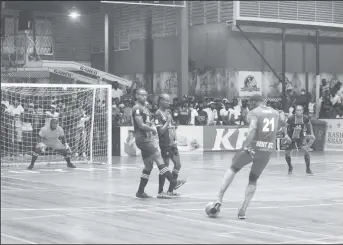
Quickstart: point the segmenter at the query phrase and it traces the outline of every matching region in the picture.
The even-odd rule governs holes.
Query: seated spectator
[[[239,125],[241,120],[241,107],[238,102],[238,99],[234,98],[236,99],[233,99],[232,103],[233,109],[233,120],[234,124]]]
[[[342,105],[338,108],[337,113],[337,114],[336,118],[341,119],[343,118],[343,105]]]
[[[198,107],[197,116],[195,118],[195,125],[203,126],[207,125],[208,120],[208,116],[206,112],[205,110],[204,112],[204,103],[199,103]]]
[[[216,104],[212,101],[208,103],[208,109],[207,107],[204,111],[207,113],[208,117],[208,125],[216,125],[218,120],[218,113],[216,109]]]
[[[241,118],[241,125],[247,125],[249,124],[247,120],[247,116],[249,111],[248,105],[248,101],[247,100],[243,100],[245,101],[242,101]]]
[[[320,110],[320,117],[323,118],[330,119],[328,118],[333,118],[333,108],[331,100],[330,102],[330,97],[329,95],[325,95],[325,92],[324,94],[325,96],[323,97]]]

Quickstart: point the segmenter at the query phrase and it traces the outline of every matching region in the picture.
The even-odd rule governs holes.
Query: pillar
[[[189,33],[188,20],[188,4],[187,2],[185,8],[180,8],[177,29],[178,27],[178,34],[180,45],[180,59],[181,59],[179,72],[178,83],[178,96],[180,99],[183,95],[188,94],[189,87],[188,83],[189,69],[188,65],[189,61],[189,52],[188,47],[189,43],[188,38]]]

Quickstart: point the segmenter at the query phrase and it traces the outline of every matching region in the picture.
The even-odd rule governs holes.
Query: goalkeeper
[[[38,143],[32,155],[31,163],[28,167],[28,170],[32,170],[35,162],[40,154],[44,153],[47,147],[49,147],[56,151],[62,155],[63,155],[67,163],[67,166],[71,168],[75,168],[75,164],[71,163],[70,155],[71,151],[69,146],[66,140],[62,127],[58,126],[58,118],[52,118],[49,124],[45,126],[40,130],[38,139]],[[62,142],[58,139],[61,138]]]

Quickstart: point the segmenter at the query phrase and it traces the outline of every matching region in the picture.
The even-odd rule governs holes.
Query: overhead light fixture
[[[75,19],[81,16],[81,14],[75,11],[72,12],[68,15],[70,18]]]

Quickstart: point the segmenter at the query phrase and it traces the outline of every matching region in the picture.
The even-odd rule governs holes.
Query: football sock
[[[39,155],[40,154],[38,154],[35,152],[33,152],[31,160],[31,162],[30,166],[33,166]]]
[[[304,156],[305,163],[306,165],[306,169],[309,170],[310,168],[310,155],[307,153],[305,153]]]
[[[166,165],[163,164],[159,166],[158,167],[160,171],[160,175],[162,175],[166,177],[171,184],[175,186],[176,185],[176,181],[173,177],[170,171]]]
[[[142,173],[139,187],[138,192],[142,194],[143,192],[144,194],[144,190],[148,182],[151,171],[145,170],[143,170]]]
[[[179,179],[178,178],[178,176],[179,170],[174,168],[172,172],[172,175],[175,180]],[[173,192],[173,186],[171,183],[169,186],[168,192]]]
[[[159,174],[159,187],[158,192],[159,194],[163,192],[163,188],[165,183],[165,179],[166,179],[164,175]]]
[[[291,157],[290,156],[286,156],[285,158],[289,168],[292,168],[291,159]]]

